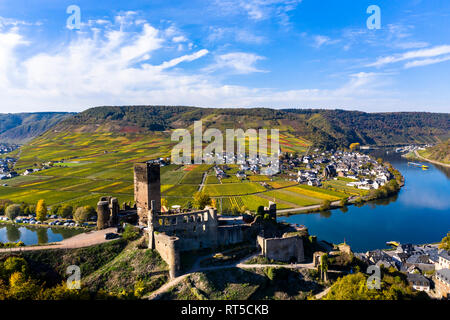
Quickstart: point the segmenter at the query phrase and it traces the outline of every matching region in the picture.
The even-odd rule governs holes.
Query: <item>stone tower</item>
[[[154,203],[153,214],[160,212],[161,208],[160,174],[160,165],[157,163],[148,163],[136,163],[134,166],[134,197],[137,208],[137,212],[139,217],[139,224],[145,226],[148,224],[148,214],[151,207],[151,201],[155,201]]]

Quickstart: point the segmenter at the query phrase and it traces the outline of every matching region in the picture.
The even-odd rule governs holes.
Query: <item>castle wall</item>
[[[257,240],[258,244],[261,248],[263,255],[269,259],[278,261],[287,262],[292,262],[293,259],[296,262],[304,262],[304,252],[303,241],[301,237],[297,236],[286,237],[280,238],[264,238],[258,235]]]
[[[169,273],[171,278],[174,278],[179,275],[180,271],[180,258],[178,245],[179,243],[179,238],[177,237],[167,235],[163,233],[158,233],[154,233],[154,238],[155,248],[158,252],[163,260],[169,265]]]
[[[239,225],[235,225],[237,226],[220,226],[217,228],[218,238],[218,244],[221,245],[230,245],[239,243],[244,241],[243,228],[243,226]]]

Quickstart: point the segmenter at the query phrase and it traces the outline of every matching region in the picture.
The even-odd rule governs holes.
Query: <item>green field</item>
[[[133,163],[169,156],[173,143],[167,133],[157,133],[147,134],[96,132],[67,132],[48,132],[22,147],[22,151],[16,151],[10,156],[20,156],[15,168],[19,173],[28,168],[35,168],[49,162],[54,167],[25,176],[21,176],[5,181],[9,186],[0,186],[0,199],[34,204],[40,199],[44,199],[49,206],[60,204],[69,204],[75,207],[89,204],[95,206],[100,197],[109,195],[117,197],[120,202],[133,202],[134,193],[133,182]],[[286,181],[279,177],[271,178],[246,172],[248,178],[241,182],[235,175],[241,168],[237,165],[230,165],[226,173],[230,176],[221,181],[217,179],[211,165],[170,165],[161,167],[161,194],[169,202],[169,206],[177,204],[183,206],[191,202],[193,194],[198,191],[205,175],[205,184],[202,189],[216,200],[219,211],[229,212],[233,206],[254,211],[260,206],[267,206],[268,202],[275,199],[278,208],[282,209],[319,204],[325,199],[334,200],[363,192],[346,186],[346,181],[336,180],[324,182],[324,186],[330,189],[303,186],[291,181]],[[305,151],[310,143],[287,133],[280,136],[282,149],[297,152]],[[268,184],[269,188],[263,187],[264,183]]]
[[[204,191],[211,196],[220,196],[241,195],[252,194],[265,191],[266,190],[264,187],[257,183],[245,182],[240,183],[223,184],[215,185],[205,185]]]

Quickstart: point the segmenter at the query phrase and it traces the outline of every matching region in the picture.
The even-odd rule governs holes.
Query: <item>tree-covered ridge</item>
[[[62,120],[73,115],[73,113],[59,112],[38,112],[36,113],[27,113],[5,114],[0,114],[0,142],[7,143],[17,143],[19,144],[28,141],[44,132],[55,125]]]
[[[205,108],[178,106],[106,106],[92,108],[67,119],[60,124],[58,128],[84,126],[85,130],[98,130],[98,126],[89,128],[89,125],[103,125],[108,124],[106,130],[127,132],[128,131],[163,131],[189,127],[197,120],[203,120],[205,128],[212,127],[220,129],[231,128],[278,128],[282,132],[288,132],[314,142],[315,146],[329,148],[347,146],[354,142],[373,145],[395,145],[400,144],[437,142],[439,138],[448,138],[450,126],[450,115],[446,113],[429,113],[413,112],[391,113],[368,113],[356,111],[309,109],[225,108]]]

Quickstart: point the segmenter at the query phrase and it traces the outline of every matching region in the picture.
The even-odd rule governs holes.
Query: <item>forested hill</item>
[[[58,131],[70,129],[80,132],[100,131],[123,132],[165,131],[177,128],[190,128],[195,120],[203,120],[204,128],[212,127],[220,129],[231,128],[279,128],[281,132],[288,132],[307,139],[317,146],[330,148],[340,146],[347,146],[351,143],[356,142],[373,145],[393,145],[415,143],[434,143],[449,137],[450,121],[450,113],[429,113],[413,112],[391,113],[369,113],[354,111],[310,109],[225,108],[203,108],[179,106],[106,106],[92,108],[68,118],[55,126]]]
[[[19,144],[24,143],[43,133],[55,125],[62,120],[73,115],[75,113],[57,112],[38,112],[36,113],[30,113],[0,114],[0,143],[10,143]]]

